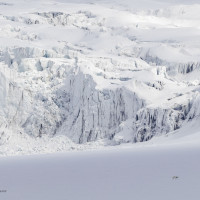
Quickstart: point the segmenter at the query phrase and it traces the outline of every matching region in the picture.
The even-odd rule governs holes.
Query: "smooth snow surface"
[[[0,161],[0,187],[8,191],[5,193],[0,193],[0,199],[7,200],[45,200],[101,200],[162,200],[198,200],[200,196],[199,190],[200,186],[200,172],[199,174],[200,164],[199,160],[200,154],[200,150],[199,146],[188,146],[182,145],[178,147],[173,145],[154,145],[156,146],[130,147],[110,150],[87,152],[76,152],[43,156],[29,156],[2,158]],[[174,176],[178,177],[175,180]]]
[[[144,142],[156,137],[174,133],[183,133],[190,135],[193,131],[185,131],[189,123],[193,123],[196,128],[195,133],[199,133],[200,99],[200,1],[168,0],[164,1],[158,0],[70,0],[28,0],[9,0],[0,4],[0,154],[4,156],[11,155],[48,153],[72,150],[94,149],[105,146],[131,143]]]

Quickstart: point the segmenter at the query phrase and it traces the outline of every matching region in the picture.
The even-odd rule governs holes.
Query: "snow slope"
[[[41,200],[45,199],[52,200],[56,199],[61,200],[71,199],[76,200],[119,200],[123,199],[130,200],[134,199],[137,200],[178,200],[198,200],[200,197],[199,191],[200,183],[200,175],[199,171],[200,165],[199,160],[200,152],[199,145],[188,145],[183,144],[179,146],[164,142],[163,146],[158,144],[154,146],[150,145],[136,146],[124,146],[124,148],[118,148],[110,150],[75,152],[54,154],[42,156],[30,156],[1,158],[0,163],[0,188],[8,192],[0,192],[0,198],[4,200],[11,200],[15,199],[26,200]]]
[[[138,1],[134,0],[118,1],[62,0],[22,1],[9,0],[4,3],[0,3],[0,138],[0,155],[8,155],[41,153],[90,148],[94,149],[99,146],[148,141],[156,136],[160,136],[184,130],[188,123],[195,123],[198,129],[200,110],[199,104],[200,100],[200,30],[199,13],[200,5],[198,1],[146,0]]]

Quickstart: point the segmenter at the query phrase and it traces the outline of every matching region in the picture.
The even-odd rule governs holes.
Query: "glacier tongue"
[[[200,54],[199,47],[200,25],[196,11],[200,5],[182,5],[169,3],[167,10],[163,10],[165,5],[160,3],[161,7],[153,9],[141,8],[138,2],[138,9],[128,9],[126,2],[122,5],[112,4],[106,1],[92,4],[84,1],[79,4],[72,1],[63,2],[33,1],[28,2],[8,0],[8,4],[0,4],[0,43],[0,154],[8,154],[49,152],[88,148],[95,148],[100,145],[113,145],[130,142],[140,142],[149,141],[152,137],[168,134],[180,129],[192,121],[198,121],[200,113]],[[192,10],[196,15],[190,14]]]

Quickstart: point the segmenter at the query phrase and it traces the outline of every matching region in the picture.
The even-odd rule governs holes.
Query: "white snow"
[[[199,159],[200,154],[199,143],[196,145],[184,143],[178,145],[164,142],[164,144],[154,143],[154,145],[144,145],[134,146],[126,145],[119,148],[115,148],[111,149],[79,152],[61,153],[49,155],[14,157],[1,158],[0,163],[0,189],[8,191],[0,193],[0,198],[4,200],[11,200],[15,199],[26,200],[42,200],[46,199],[51,200],[55,199],[60,200],[70,199],[77,200],[119,200],[124,199],[129,200],[133,199],[140,200],[178,200],[198,200],[200,197],[199,191],[200,183],[200,175],[199,170],[200,166]]]
[[[0,200],[189,200],[200,200],[200,175],[200,130],[199,126],[200,114],[200,0],[63,0],[7,0],[0,3],[0,192]]]

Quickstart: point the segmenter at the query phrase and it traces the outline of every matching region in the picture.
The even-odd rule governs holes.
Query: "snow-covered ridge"
[[[199,103],[200,99],[199,89],[200,85],[200,60],[199,41],[200,35],[197,9],[200,5],[169,5],[164,11],[164,7],[144,9],[139,6],[135,11],[131,9],[124,9],[124,5],[111,4],[106,1],[92,4],[83,1],[79,4],[68,1],[64,2],[33,1],[27,2],[21,1],[15,2],[10,0],[5,4],[0,2],[0,44],[0,150],[3,155],[7,151],[17,151],[29,153],[38,152],[47,152],[51,145],[55,144],[54,151],[85,148],[82,144],[94,148],[100,144],[120,144],[126,142],[141,142],[149,140],[153,137],[169,133],[179,129],[194,120],[198,120],[200,113]],[[37,148],[37,142],[41,145]]]

